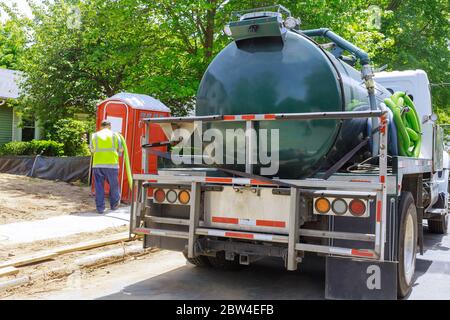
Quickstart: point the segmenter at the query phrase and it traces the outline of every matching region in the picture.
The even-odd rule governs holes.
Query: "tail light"
[[[188,204],[190,200],[190,195],[188,191],[184,190],[182,190],[178,195],[178,199],[180,203],[184,204]]]
[[[163,189],[159,189],[155,190],[155,191],[153,195],[155,200],[160,203],[164,202],[164,201],[166,197],[166,195]]]
[[[315,204],[315,208],[317,212],[323,214],[327,213],[330,209],[330,203],[328,199],[324,198],[320,198],[316,200]]]
[[[348,206],[346,201],[340,198],[336,198],[332,203],[332,211],[337,215],[341,215],[345,214],[348,210]]]
[[[172,189],[168,191],[166,195],[166,198],[169,203],[174,203],[176,202],[178,197],[176,191]]]
[[[331,197],[323,197],[314,199],[313,212],[314,214],[325,215],[330,215],[352,217],[368,217],[369,213],[367,208],[369,199],[359,198],[353,198],[341,197],[337,198]]]
[[[353,199],[350,203],[349,205],[350,213],[355,216],[361,216],[365,214],[366,210],[366,206],[365,204],[362,200],[358,199]]]

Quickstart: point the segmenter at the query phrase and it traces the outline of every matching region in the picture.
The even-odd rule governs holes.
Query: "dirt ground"
[[[7,246],[2,246],[0,241],[0,261],[3,262],[19,257],[31,255],[37,252],[48,250],[52,248],[61,247],[67,245],[79,243],[92,240],[98,240],[109,236],[128,231],[129,227],[127,226],[123,226],[119,227],[105,229],[100,232],[80,233],[62,238],[55,238],[46,240],[36,241],[33,242]]]
[[[95,211],[94,199],[91,195],[89,187],[66,183],[33,178],[23,176],[6,174],[0,173],[0,224],[3,224],[48,218],[53,216],[90,211]]]
[[[110,272],[107,269],[112,267],[110,263],[96,265],[86,268],[79,269],[75,273],[71,273],[67,268],[73,266],[74,260],[87,256],[118,248],[125,246],[140,245],[142,241],[131,241],[133,242],[115,244],[88,250],[65,254],[45,262],[36,263],[19,268],[20,272],[13,276],[2,277],[1,281],[11,280],[15,278],[19,278],[25,275],[31,275],[42,274],[42,276],[28,284],[21,286],[5,290],[0,290],[0,299],[34,299],[38,298],[45,299],[47,294],[60,290],[66,287],[76,287],[81,278],[86,279],[96,279],[99,273],[107,276]],[[139,255],[117,260],[114,264],[118,264],[123,271],[129,272],[131,270],[126,264],[136,259],[141,259],[152,252],[149,251]]]
[[[43,219],[68,214],[95,211],[95,204],[89,187],[64,182],[60,182],[0,173],[0,224],[20,222]],[[3,245],[0,241],[0,261],[4,262],[9,260],[58,247],[102,238],[119,233],[128,231],[128,226],[120,226],[122,227],[109,228],[100,232],[88,232],[76,234],[62,238],[57,238],[14,245]]]

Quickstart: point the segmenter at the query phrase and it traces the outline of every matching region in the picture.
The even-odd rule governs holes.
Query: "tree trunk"
[[[206,59],[212,58],[211,57],[213,53],[214,39],[214,34],[215,18],[217,10],[216,8],[217,0],[210,0],[207,2],[211,5],[210,6],[207,10],[206,17],[206,24],[204,42],[205,54],[204,54]]]

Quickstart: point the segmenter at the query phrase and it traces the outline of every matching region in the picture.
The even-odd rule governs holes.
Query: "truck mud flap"
[[[348,258],[326,257],[326,276],[325,297],[326,299],[375,300],[388,300],[397,299],[397,262],[359,261]]]

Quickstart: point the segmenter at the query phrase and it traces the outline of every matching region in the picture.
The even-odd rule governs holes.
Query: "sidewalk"
[[[35,241],[63,237],[79,233],[92,232],[103,230],[108,228],[124,226],[129,224],[129,213],[130,207],[126,206],[114,211],[107,211],[107,213],[102,215],[95,213],[83,213],[59,216],[43,220],[39,220],[15,223],[0,225],[0,246],[6,246],[24,243],[29,243]]]

